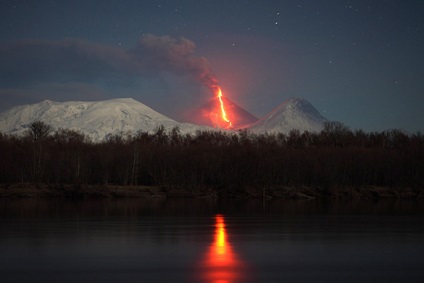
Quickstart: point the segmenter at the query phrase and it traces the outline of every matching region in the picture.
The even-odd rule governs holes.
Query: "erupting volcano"
[[[200,125],[204,125],[222,129],[231,129],[236,130],[256,122],[259,119],[244,109],[222,94],[222,91],[219,85],[211,88],[214,95],[206,104],[186,114],[185,118],[188,122]]]
[[[20,58],[26,54],[42,54],[44,55],[32,58],[29,72],[37,73],[39,66],[44,66],[45,61],[52,62],[51,66],[62,66],[63,60],[57,54],[68,54],[78,62],[85,62],[89,56],[94,56],[89,62],[102,62],[101,66],[108,66],[107,73],[113,70],[121,70],[133,75],[170,73],[179,76],[191,76],[198,83],[211,92],[207,97],[196,97],[196,102],[203,101],[203,106],[189,110],[183,114],[178,111],[173,114],[178,116],[178,122],[156,111],[139,101],[129,98],[118,98],[100,101],[74,101],[56,102],[48,100],[30,105],[16,106],[0,114],[0,131],[4,134],[22,135],[26,133],[30,124],[39,121],[49,124],[55,129],[70,129],[80,131],[94,141],[103,141],[114,135],[134,135],[139,132],[153,133],[161,126],[167,131],[178,128],[182,134],[194,134],[199,131],[209,131],[214,129],[235,131],[245,129],[255,133],[282,133],[287,134],[294,129],[301,131],[317,132],[323,129],[326,120],[307,100],[295,98],[287,100],[260,120],[228,98],[236,96],[221,90],[218,80],[206,58],[195,56],[195,43],[185,38],[176,38],[146,34],[140,40],[134,48],[126,51],[112,48],[105,48],[93,43],[78,40],[25,42],[5,46],[6,57],[22,54],[15,58]],[[74,62],[69,61],[71,65],[52,70],[52,74],[56,74],[60,77],[81,77],[80,68],[74,68]],[[10,64],[3,69],[8,73],[16,71],[14,64]],[[34,99],[38,99],[38,94],[34,94]],[[53,50],[46,54],[45,50]],[[17,46],[20,51],[16,53]]]

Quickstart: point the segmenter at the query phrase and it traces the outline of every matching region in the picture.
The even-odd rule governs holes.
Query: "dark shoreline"
[[[199,188],[195,189],[162,187],[154,186],[125,186],[103,185],[55,185],[33,184],[16,184],[12,185],[0,185],[0,198],[107,198],[235,198],[258,199],[301,199],[305,200],[322,199],[329,199],[356,200],[361,199],[368,200],[391,199],[420,199],[424,198],[424,189],[408,188],[371,187],[357,188],[331,188],[291,187],[255,188],[250,187],[241,189],[233,190],[205,189]]]

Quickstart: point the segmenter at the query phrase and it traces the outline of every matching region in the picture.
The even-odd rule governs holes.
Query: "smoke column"
[[[157,36],[149,34],[143,37],[139,42],[136,48],[130,51],[136,58],[138,60],[139,66],[142,70],[147,70],[166,71],[182,75],[187,74],[191,74],[194,78],[213,91],[215,91],[217,84],[216,76],[212,72],[208,60],[204,57],[198,57],[194,55],[195,48],[195,44],[191,41],[185,38],[174,39],[168,36]]]

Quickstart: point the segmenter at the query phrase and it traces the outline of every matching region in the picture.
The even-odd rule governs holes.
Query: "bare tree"
[[[42,177],[43,158],[43,143],[44,141],[52,131],[52,127],[49,125],[41,121],[35,121],[29,125],[29,128],[26,135],[30,138],[33,143],[33,171],[34,177],[33,177],[36,182],[40,181]]]
[[[32,140],[32,141],[36,143],[45,139],[52,131],[52,127],[49,125],[41,121],[35,121],[29,125],[29,129],[27,133],[28,135]]]
[[[349,127],[345,126],[343,123],[335,121],[331,121],[329,122],[325,122],[323,131],[321,133],[327,140],[328,138],[327,142],[331,142],[334,146],[343,146],[347,140],[350,131]]]

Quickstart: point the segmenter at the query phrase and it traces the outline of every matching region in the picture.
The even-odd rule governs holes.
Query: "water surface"
[[[159,200],[92,200],[76,201],[32,199],[0,199],[0,282],[223,282],[424,282],[424,214],[422,203],[411,201],[361,202],[267,201]]]

